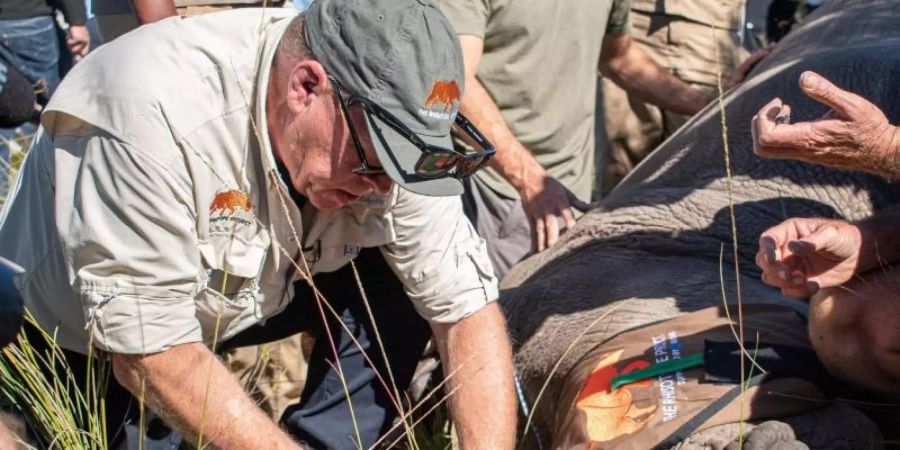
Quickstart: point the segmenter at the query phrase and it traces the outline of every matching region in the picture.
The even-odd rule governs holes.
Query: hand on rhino
[[[862,234],[858,226],[843,221],[817,218],[791,218],[765,231],[760,237],[756,263],[763,270],[762,279],[766,284],[780,288],[783,294],[788,297],[805,298],[814,294],[821,288],[838,286],[850,280],[858,269],[862,244]]]
[[[882,111],[876,106],[858,95],[842,90],[820,75],[807,71],[800,76],[800,89],[808,96],[830,107],[829,111],[817,120],[790,124],[791,107],[776,98],[763,107],[751,121],[754,152],[760,156],[782,159],[794,159],[839,168],[864,171],[891,178],[900,176],[900,128],[891,125]]]

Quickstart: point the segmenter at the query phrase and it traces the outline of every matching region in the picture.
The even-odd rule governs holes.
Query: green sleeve
[[[606,34],[622,34],[628,32],[630,28],[629,12],[631,4],[631,0],[613,0],[606,31]]]
[[[434,0],[459,35],[473,35],[483,39],[490,13],[490,4],[491,0]]]

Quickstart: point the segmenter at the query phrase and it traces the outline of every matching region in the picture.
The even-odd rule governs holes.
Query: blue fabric
[[[40,88],[38,95],[38,102],[45,105],[60,82],[58,68],[59,54],[56,25],[52,17],[48,15],[22,19],[14,19],[0,20],[0,59],[21,72],[30,83]],[[15,137],[15,129],[0,129],[0,160],[9,161],[10,152],[6,141]],[[8,182],[5,171],[0,171],[0,195],[5,195]]]
[[[39,95],[39,102],[45,104],[60,82],[58,63],[60,51],[57,39],[56,24],[51,16],[41,16],[25,19],[0,20],[0,57],[17,69],[31,82],[42,89]]]

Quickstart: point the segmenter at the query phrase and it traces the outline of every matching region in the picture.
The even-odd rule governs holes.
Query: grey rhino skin
[[[857,220],[900,201],[900,189],[880,178],[798,162],[761,159],[753,154],[749,123],[755,112],[777,95],[793,106],[793,121],[811,120],[828,109],[804,96],[797,85],[801,71],[813,70],[882,107],[892,124],[900,120],[900,1],[832,0],[816,11],[802,27],[790,34],[738,89],[726,96],[724,102],[732,178],[727,180],[722,139],[722,120],[717,103],[709,106],[657,150],[552,248],[521,263],[503,280],[500,297],[514,341],[515,365],[527,395],[533,402],[545,380],[549,380],[545,393],[536,406],[536,423],[545,432],[553,426],[560,381],[585,352],[620,331],[723,303],[720,268],[724,273],[728,302],[736,302],[735,274],[728,196],[733,196],[742,300],[746,302],[786,302],[778,291],[764,285],[754,261],[759,233],[791,216],[819,216]],[[838,447],[818,442],[815,448],[860,448],[873,447],[871,432],[855,432],[857,426],[844,424],[847,432]],[[605,316],[565,355],[567,347],[600,316]],[[839,419],[842,413],[820,416]],[[795,430],[800,437],[810,430]]]

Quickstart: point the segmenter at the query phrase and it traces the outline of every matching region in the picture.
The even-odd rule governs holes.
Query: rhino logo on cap
[[[461,93],[458,85],[455,80],[445,81],[447,80],[435,80],[432,85],[431,91],[423,103],[424,107],[430,109],[437,105],[443,105],[443,112],[450,112],[454,106],[454,102],[459,102]]]

